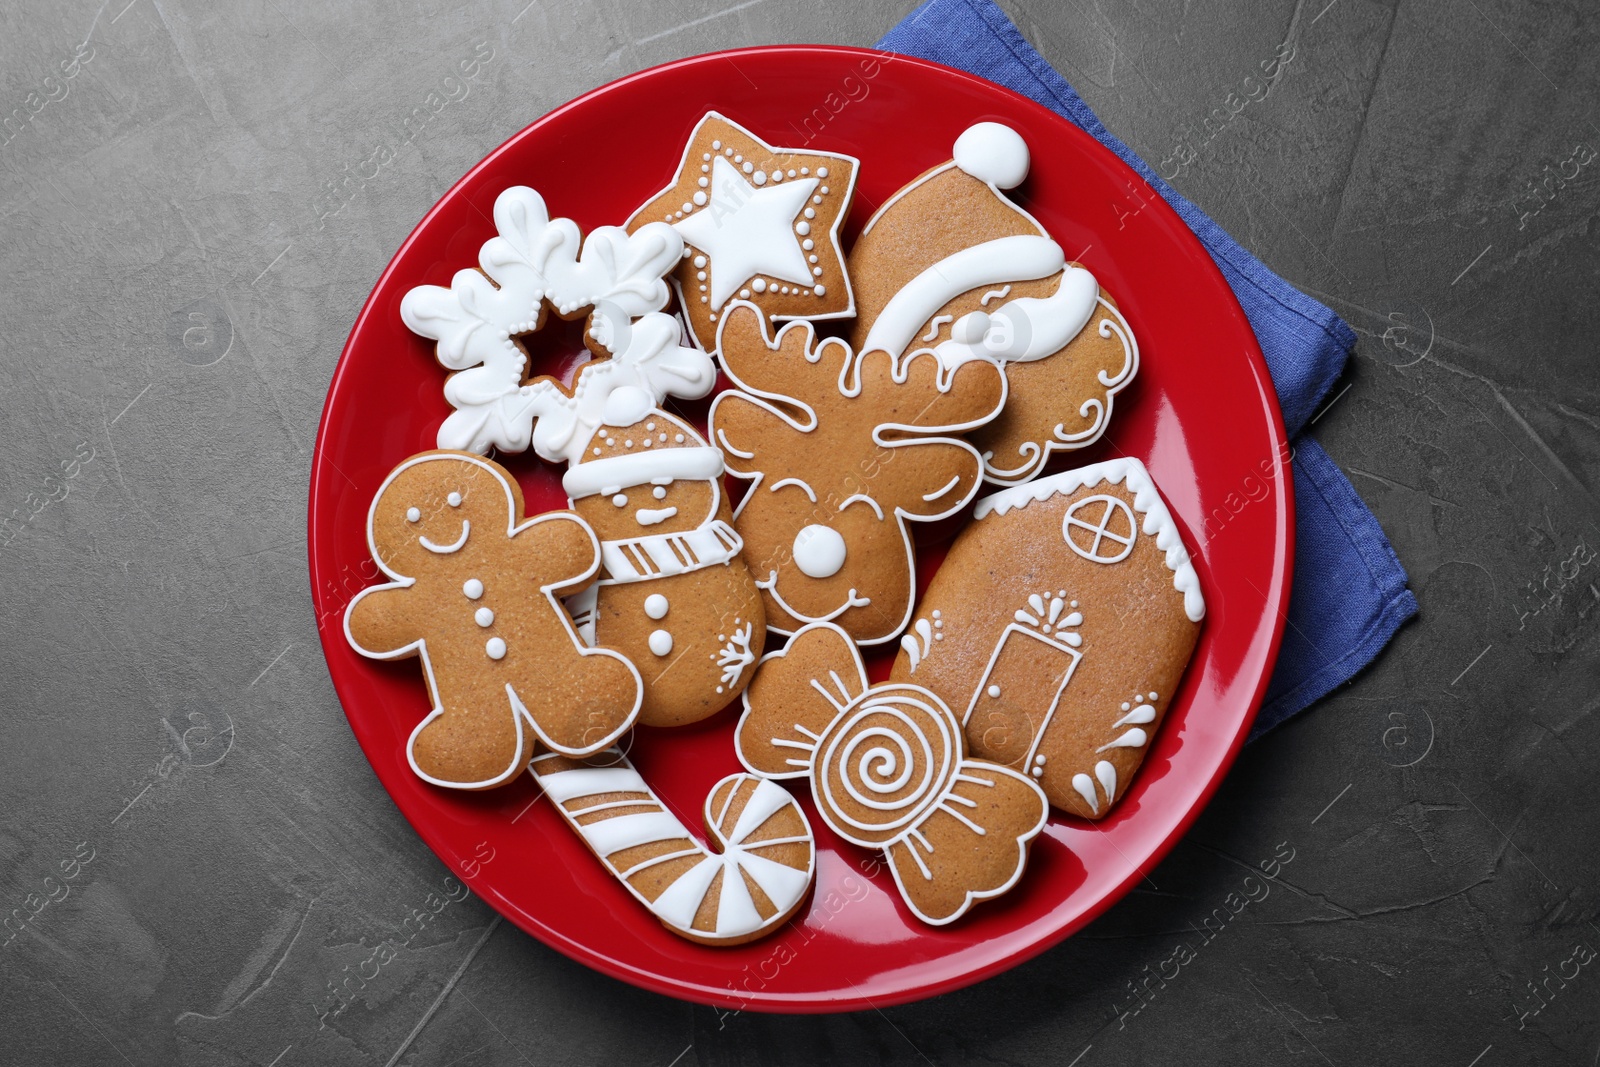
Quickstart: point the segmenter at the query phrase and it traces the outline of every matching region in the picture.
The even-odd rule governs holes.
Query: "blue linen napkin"
[[[1084,129],[1136,171],[1176,210],[1210,252],[1250,321],[1268,365],[1294,450],[1292,465],[1296,504],[1294,577],[1286,627],[1276,668],[1249,739],[1253,740],[1311,704],[1367,666],[1417,608],[1404,571],[1376,519],[1340,469],[1311,437],[1297,436],[1343,370],[1357,336],[1332,310],[1290,286],[1231,238],[1210,217],[1176,191],[1104,125],[1067,82],[1034,49],[992,0],[928,0],[876,43],[880,49],[923,58],[974,73],[1044,105]]]

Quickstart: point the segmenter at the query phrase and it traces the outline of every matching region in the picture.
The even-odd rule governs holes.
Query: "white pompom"
[[[1000,123],[982,122],[970,127],[957,138],[953,152],[954,161],[961,170],[1000,189],[1012,189],[1026,178],[1030,164],[1030,154],[1026,143],[1016,131]]]
[[[644,418],[654,407],[654,401],[650,394],[643,389],[633,386],[621,386],[612,391],[606,398],[602,418],[605,425],[616,427],[630,426]]]

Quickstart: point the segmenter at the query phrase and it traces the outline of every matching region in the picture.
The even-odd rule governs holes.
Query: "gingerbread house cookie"
[[[1053,806],[1088,819],[1104,818],[1124,795],[1142,763],[1195,646],[1205,608],[1199,580],[1176,523],[1142,464],[1123,457],[1007,489],[978,501],[973,522],[959,536],[925,594],[893,667],[892,680],[926,687],[959,712],[972,753],[1027,773],[1041,786]]]

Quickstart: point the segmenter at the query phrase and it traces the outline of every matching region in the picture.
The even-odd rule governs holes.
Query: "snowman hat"
[[[665,485],[680,479],[698,481],[716,479],[725,472],[722,451],[706,444],[690,427],[654,406],[653,399],[644,390],[624,387],[608,395],[601,426],[596,430],[584,455],[563,475],[563,488],[572,501],[594,495],[611,495],[631,487],[647,484]],[[627,436],[612,430],[629,430]]]

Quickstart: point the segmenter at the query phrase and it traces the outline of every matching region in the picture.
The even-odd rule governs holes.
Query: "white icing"
[[[462,502],[462,497],[459,492],[451,491],[447,497],[447,503],[452,507],[459,507]]]
[[[642,526],[656,525],[673,517],[678,513],[678,509],[673,506],[659,509],[638,509],[635,514],[636,521]]]
[[[1009,127],[995,122],[981,122],[970,127],[957,138],[953,151],[954,162],[961,170],[999,189],[1012,189],[1027,177],[1030,165],[1030,154],[1027,144],[1017,132]]]
[[[1133,728],[1111,742],[1096,749],[1097,753],[1108,749],[1130,747],[1136,748],[1144,746],[1148,741],[1148,735],[1143,729]]]
[[[490,659],[495,660],[503,659],[507,653],[507,647],[505,641],[498,637],[493,637],[486,642],[485,649],[486,653]]]
[[[924,270],[899,290],[882,309],[861,346],[861,351],[885,350],[898,357],[917,335],[918,329],[952,298],[980,286],[1048,277],[1062,270],[1065,263],[1064,253],[1054,241],[1034,233],[1000,238],[963,248]]]
[[[832,528],[816,524],[803,527],[796,536],[793,545],[793,557],[800,570],[809,577],[820,579],[831,577],[842,568],[846,557],[846,543],[842,535]]]
[[[603,581],[613,584],[639,581],[686,573],[729,562],[742,550],[743,542],[732,526],[718,518],[700,527],[686,532],[649,535],[638,538],[601,542],[601,560],[607,576]]]
[[[644,611],[651,620],[659,620],[665,617],[669,610],[669,601],[664,595],[657,593],[649,595],[645,600]]]
[[[444,545],[439,545],[429,540],[425,535],[418,538],[420,545],[430,552],[442,555],[452,554],[464,547],[470,532],[470,521],[463,519],[460,534],[454,542]]]
[[[747,281],[759,273],[792,282],[802,282],[810,279],[803,254],[788,230],[818,183],[815,178],[766,188],[753,185],[721,156],[714,161],[710,206],[673,225],[687,243],[706,252],[710,265],[711,303],[720,308]]]
[[[1141,703],[1115,722],[1112,727],[1113,729],[1126,725],[1146,725],[1154,722],[1156,715],[1154,707],[1146,703]]]
[[[1066,347],[1088,322],[1098,303],[1098,283],[1091,273],[1079,267],[1067,267],[1054,294],[1046,298],[1021,297],[1000,305],[991,312],[976,311],[968,314],[957,325],[968,323],[966,336],[953,335],[934,349],[947,366],[955,366],[972,359],[987,358],[1008,362],[1030,362],[1053,355]]]
[[[998,492],[979,500],[974,510],[974,520],[981,520],[991,514],[1005,515],[1009,510],[1060,495],[1071,494],[1082,488],[1092,488],[1102,483],[1123,484],[1134,493],[1134,509],[1143,516],[1142,532],[1156,537],[1157,547],[1165,553],[1165,564],[1173,574],[1174,588],[1183,595],[1186,615],[1191,621],[1198,622],[1205,617],[1205,605],[1198,577],[1177,526],[1143,464],[1135,459],[1124,457],[1090,465]]]
[[[1001,695],[1001,688],[997,685],[990,685],[987,690],[987,695],[993,699],[998,699]]]
[[[1099,805],[1094,786],[1094,781],[1089,775],[1082,773],[1073,775],[1072,782],[1073,789],[1084,799],[1093,814],[1098,814]]]
[[[463,592],[466,597],[473,600],[481,598],[484,592],[484,588],[483,584],[479,579],[471,578],[466,581],[463,586]]]
[[[414,523],[420,521],[421,513],[419,509],[413,506],[407,509],[406,515],[407,521]]]
[[[1069,548],[1081,557],[1097,563],[1112,564],[1122,561],[1132,552],[1137,536],[1137,526],[1124,500],[1110,495],[1095,495],[1075,501],[1063,518],[1062,534]],[[1080,518],[1077,512],[1087,510],[1089,505],[1101,505],[1099,518]],[[1073,536],[1073,529],[1086,531],[1091,540],[1087,546],[1080,543],[1081,536]],[[1108,540],[1117,547],[1109,549],[1103,547]]]
[[[478,626],[486,628],[492,625],[495,617],[493,611],[487,607],[479,607],[474,614],[474,620]]]
[[[681,333],[676,319],[660,313],[670,294],[663,277],[683,255],[682,238],[666,223],[649,223],[630,236],[621,227],[598,227],[580,246],[578,226],[569,219],[550,219],[543,200],[534,190],[515,186],[499,194],[493,211],[498,235],[481,246],[478,270],[459,270],[448,288],[424,284],[409,291],[401,303],[401,319],[416,333],[436,340],[436,358],[452,374],[445,383],[445,397],[455,409],[436,435],[439,448],[483,453],[494,447],[511,453],[532,447],[546,460],[571,460],[598,425],[607,396],[621,386],[637,387],[658,403],[668,395],[697,399],[711,390],[716,374],[707,354],[677,346]],[[613,357],[584,364],[570,395],[548,379],[523,386],[526,358],[510,338],[533,329],[546,300],[566,315],[590,306],[589,332]]]
[[[648,646],[653,654],[659,657],[664,657],[671,652],[674,644],[672,634],[664,629],[656,629],[649,635]]]
[[[753,623],[743,623],[743,629],[738,628],[741,620],[735,619],[735,628],[731,637],[725,641],[717,656],[717,664],[721,671],[721,680],[723,688],[736,686],[745,668],[756,661],[756,654],[752,647],[753,631]]]
[[[722,452],[713,446],[683,448],[664,448],[656,451],[621,454],[577,463],[568,469],[562,479],[563,489],[572,500],[663,480],[710,480],[721,476],[725,470]]]
[[[1107,804],[1112,803],[1116,798],[1117,778],[1116,769],[1110,762],[1102,760],[1095,764],[1095,774],[1105,794]]]
[[[813,880],[815,853],[809,822],[792,797],[776,784],[741,773],[722,780],[707,794],[703,816],[721,843],[721,852],[711,852],[671,813],[621,754],[611,749],[612,767],[580,767],[541,775],[540,768],[554,757],[536,756],[529,767],[566,821],[610,868],[631,894],[676,933],[702,941],[743,940],[780,926],[803,899]],[[689,867],[651,901],[633,882],[638,876],[665,863],[696,857],[700,861]],[[719,871],[722,875],[715,931],[693,930],[692,925]],[[623,870],[608,858],[644,844],[681,844]],[[797,816],[803,832],[797,836],[755,838],[774,820],[788,811]],[[763,853],[780,845],[804,844],[806,853],[802,868],[782,863]],[[763,919],[747,891],[746,876],[759,887],[776,911]],[[616,792],[639,793],[643,798],[612,804],[583,804],[583,798]],[[749,790],[748,782],[755,785],[732,828],[727,817],[736,793]],[[577,818],[614,807],[626,812],[580,824]],[[720,811],[712,812],[711,801],[722,790],[727,792]]]

